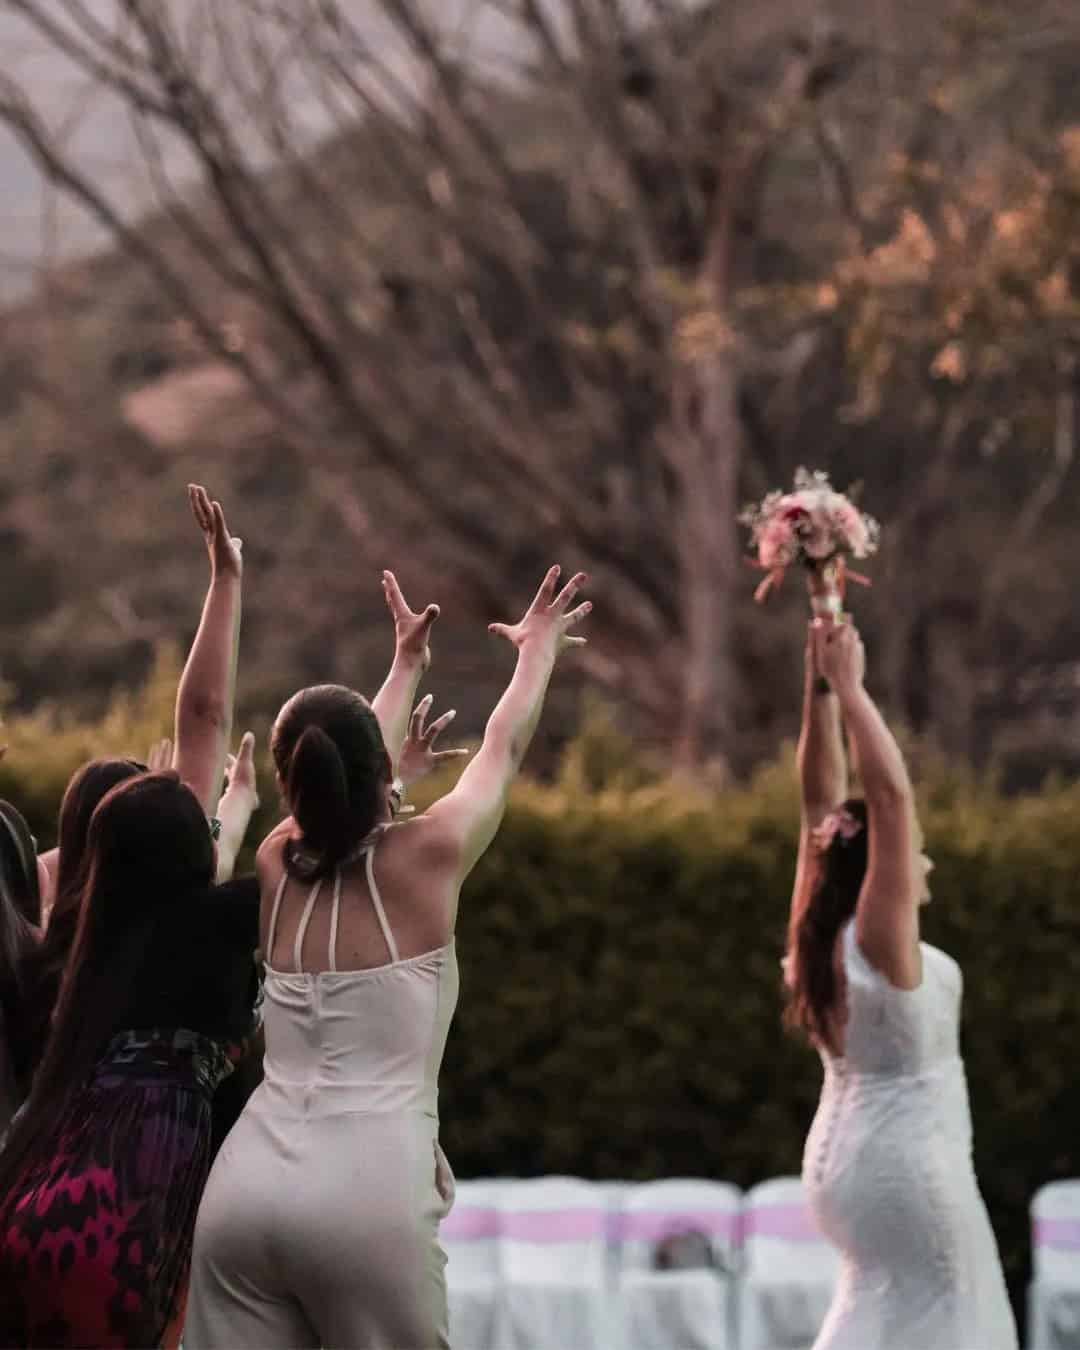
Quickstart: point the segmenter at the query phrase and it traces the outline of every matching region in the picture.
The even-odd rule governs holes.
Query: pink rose
[[[768,570],[789,565],[794,559],[796,551],[796,543],[794,533],[788,521],[783,517],[773,517],[761,532],[758,543],[759,562]]]

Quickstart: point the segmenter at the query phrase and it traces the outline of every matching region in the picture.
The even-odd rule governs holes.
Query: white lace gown
[[[842,935],[848,1006],[844,1057],[823,1053],[825,1076],[820,1103],[806,1144],[803,1175],[810,1205],[822,1230],[843,1256],[837,1292],[813,1350],[1017,1350],[1017,1336],[995,1240],[973,1171],[971,1125],[965,1074],[959,1052],[960,968],[944,951],[922,944],[923,981],[915,991],[896,990],[860,953],[851,922]]]

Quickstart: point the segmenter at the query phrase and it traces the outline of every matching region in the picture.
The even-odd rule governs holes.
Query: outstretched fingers
[[[219,501],[213,501],[211,505],[212,519],[212,528],[216,545],[227,548],[230,538],[222,506]]]
[[[529,613],[533,613],[543,608],[550,607],[554,600],[558,581],[561,574],[561,568],[557,563],[549,569],[529,609]]]
[[[382,575],[383,593],[396,626],[406,627],[414,638],[426,640],[435,621],[439,618],[441,611],[439,605],[434,603],[428,604],[421,613],[414,612],[409,605],[393,572],[385,569]]]
[[[392,571],[384,570],[382,577],[384,595],[391,613],[395,620],[406,617],[411,613],[395,575]]]
[[[586,601],[576,608],[563,616],[563,624],[564,628],[569,628],[574,626],[582,621],[592,612],[593,604],[591,601]]]
[[[556,612],[566,614],[570,606],[580,589],[588,583],[589,579],[585,572],[577,572],[553,601],[553,606]]]
[[[582,621],[592,612],[593,606],[591,601],[586,601],[561,617],[562,639],[564,646],[573,647],[581,647],[587,645],[587,640],[583,637],[570,635],[569,630]]]
[[[409,736],[414,742],[419,742],[425,737],[425,720],[433,701],[433,695],[427,694],[415,707],[410,720]]]
[[[439,717],[429,725],[424,733],[425,742],[430,748],[439,736],[450,724],[456,716],[456,709],[451,709]]]
[[[210,500],[205,488],[196,484],[188,484],[188,491],[189,501],[193,515],[200,529],[206,534],[212,533],[214,523]]]

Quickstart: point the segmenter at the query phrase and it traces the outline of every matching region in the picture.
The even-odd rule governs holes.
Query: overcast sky
[[[0,0],[0,60],[4,71],[29,90],[53,128],[64,126],[72,150],[131,212],[136,212],[150,200],[138,170],[138,158],[124,111],[116,101],[96,90],[16,14],[8,0]],[[31,283],[41,257],[83,251],[101,241],[101,236],[85,214],[65,203],[45,185],[12,134],[0,124],[0,294],[11,296]],[[507,27],[492,17],[482,0],[431,0],[440,16],[460,29],[469,14],[488,14],[469,27],[472,39],[486,55],[496,55],[510,43]],[[370,0],[338,0],[339,5],[374,43],[382,40]],[[81,0],[82,7],[107,22],[115,10],[115,0]],[[166,0],[180,14],[186,6],[210,3],[214,0]],[[53,13],[62,16],[67,0],[43,0]]]

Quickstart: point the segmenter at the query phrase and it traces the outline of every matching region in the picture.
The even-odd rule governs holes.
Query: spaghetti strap
[[[266,949],[266,959],[268,963],[272,960],[272,955],[278,917],[283,896],[287,885],[288,877],[287,871],[283,871],[281,879],[276,891],[270,919]]]
[[[312,887],[304,908],[294,941],[294,967],[297,973],[302,972],[302,946],[314,907],[322,886],[321,878]]]
[[[328,956],[330,971],[337,972],[336,952],[342,884],[340,869],[335,869]]]
[[[399,959],[398,949],[387,919],[375,879],[374,870],[374,857],[375,845],[373,841],[366,851],[365,867],[370,896],[381,929],[389,952],[392,964],[398,963]]]

